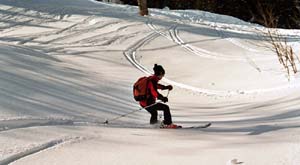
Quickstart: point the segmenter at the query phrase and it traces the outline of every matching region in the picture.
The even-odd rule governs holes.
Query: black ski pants
[[[168,105],[161,103],[156,103],[158,104],[154,104],[154,105],[147,108],[145,109],[151,114],[150,123],[150,124],[154,124],[157,123],[158,119],[157,121],[158,111],[163,111],[164,115],[164,124],[167,125],[172,124],[172,119],[169,107]]]

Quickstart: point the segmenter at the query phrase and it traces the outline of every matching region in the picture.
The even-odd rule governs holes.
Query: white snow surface
[[[261,32],[268,30],[256,24],[248,23],[232,17],[191,10],[168,10],[150,9],[150,16],[142,17],[138,15],[138,8],[133,6],[110,4],[86,0],[0,0],[0,160],[0,164],[27,165],[137,165],[145,164],[154,165],[166,164],[179,165],[185,164],[194,165],[227,165],[236,164],[259,165],[300,165],[300,80],[298,74],[292,74],[289,82],[286,72],[279,63],[276,54],[270,49],[270,45]],[[169,95],[169,103],[174,123],[186,126],[201,125],[212,121],[212,126],[206,129],[184,129],[170,130],[153,128],[149,123],[150,114],[143,110],[114,121],[112,119],[140,108],[132,96],[132,85],[139,77],[151,74],[154,63],[162,65],[167,72],[161,84],[172,84],[174,88]],[[288,42],[300,56],[299,31],[278,29],[280,33],[286,37]],[[108,126],[102,123],[108,119]]]

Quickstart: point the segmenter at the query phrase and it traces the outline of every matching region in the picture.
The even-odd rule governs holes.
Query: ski
[[[186,126],[182,126],[181,130],[182,129],[202,129],[210,127],[212,124],[213,123],[208,123],[204,125],[188,126],[184,127]]]
[[[212,124],[213,123],[208,123],[204,125],[187,126],[180,126],[179,124],[177,128],[169,128],[159,127],[162,129],[202,129],[210,127]]]

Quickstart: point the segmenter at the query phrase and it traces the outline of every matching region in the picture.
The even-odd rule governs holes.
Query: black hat
[[[158,76],[160,75],[164,75],[165,73],[165,71],[161,65],[159,65],[155,64],[153,70],[154,70],[154,74]]]

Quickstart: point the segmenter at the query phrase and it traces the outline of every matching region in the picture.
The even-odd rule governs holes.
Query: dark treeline
[[[171,9],[195,9],[207,11],[215,13],[233,16],[247,21],[260,24],[265,26],[272,27],[285,28],[300,29],[300,0],[147,0],[148,6],[150,8],[161,8],[168,7]],[[137,5],[137,0],[121,0],[124,4]]]

